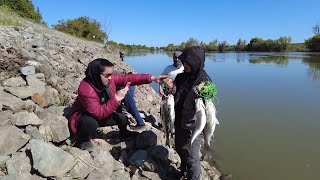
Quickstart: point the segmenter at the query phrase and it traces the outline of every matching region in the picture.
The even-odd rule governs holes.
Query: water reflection
[[[151,51],[147,50],[148,51],[144,50],[140,50],[142,51],[129,51],[127,54],[127,56],[133,57],[142,56],[146,56],[151,54],[152,55],[159,55],[167,52],[160,50],[149,50]]]
[[[303,58],[303,64],[307,65],[308,67],[309,65],[308,74],[313,80],[320,80],[320,57],[315,57],[317,58],[311,57],[309,58]]]
[[[241,53],[237,53],[236,56],[236,60],[238,63],[245,62],[247,57],[247,54]]]
[[[289,57],[287,56],[279,56],[268,55],[264,56],[260,56],[258,57],[252,56],[250,57],[249,61],[251,64],[268,63],[273,63],[280,66],[281,67],[286,67],[289,63]]]
[[[291,53],[291,54],[274,55],[272,54],[261,54],[259,55],[255,54],[251,54],[250,57],[249,62],[252,64],[269,63],[273,63],[277,65],[279,65],[279,67],[285,67],[289,64],[289,60],[302,60],[303,64],[308,66],[308,70],[307,74],[314,80],[320,80],[320,55],[315,53],[304,54],[296,55]],[[242,61],[237,59],[237,63],[238,62]]]

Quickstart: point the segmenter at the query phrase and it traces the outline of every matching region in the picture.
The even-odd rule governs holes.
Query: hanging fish
[[[191,141],[191,146],[195,139],[203,130],[206,124],[206,120],[205,107],[202,98],[197,98],[196,100],[195,98],[195,103],[196,113],[194,117],[195,121],[195,125],[196,125],[194,132],[193,130]]]
[[[216,109],[212,101],[212,100],[207,99],[209,100],[205,100],[205,106],[206,118],[206,122],[203,132],[204,130],[204,135],[205,145],[208,147],[210,147],[210,142],[212,138],[213,140],[215,128],[218,123],[219,125],[219,122],[217,118],[216,117]]]
[[[165,134],[166,140],[166,146],[167,144],[170,148],[171,147],[170,138],[170,134],[173,139],[174,127],[175,116],[174,107],[174,98],[172,94],[167,95],[164,100],[162,100],[160,108],[160,112],[163,128]]]

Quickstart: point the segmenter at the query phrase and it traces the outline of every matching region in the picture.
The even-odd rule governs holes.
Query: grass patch
[[[12,15],[17,16],[17,14],[9,7],[5,5],[1,5],[0,8],[0,12],[4,13],[6,15]]]
[[[19,27],[23,26],[22,23],[21,23],[17,20],[15,19],[18,17],[16,13],[10,8],[7,6],[4,5],[0,6],[0,14],[4,14],[0,16],[0,25],[6,26],[10,26]]]
[[[3,19],[0,19],[0,25],[7,26],[21,27],[23,25],[19,22],[14,20]]]

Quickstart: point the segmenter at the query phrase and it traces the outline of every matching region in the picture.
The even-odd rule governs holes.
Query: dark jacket
[[[195,126],[195,121],[194,116],[196,111],[195,108],[195,100],[199,97],[193,89],[203,81],[207,81],[207,80],[211,81],[209,76],[207,74],[204,69],[205,53],[204,49],[199,47],[195,46],[187,49],[178,57],[184,63],[188,63],[191,68],[192,72],[187,74],[186,72],[178,74],[174,82],[176,86],[175,101],[175,126],[185,129],[194,130]]]

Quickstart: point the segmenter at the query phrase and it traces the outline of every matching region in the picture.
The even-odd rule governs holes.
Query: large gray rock
[[[137,151],[133,154],[132,155],[129,160],[130,163],[135,165],[138,166],[142,166],[148,157],[148,155],[147,151],[143,150],[139,150]]]
[[[90,155],[88,151],[84,151],[77,148],[71,148],[68,152],[74,156],[76,160],[76,164],[70,172],[71,177],[74,179],[83,179],[88,176],[89,173],[93,171],[94,164],[93,160]]]
[[[10,156],[0,156],[0,166],[6,163],[6,161],[10,159]]]
[[[120,170],[125,169],[125,168],[124,164],[118,161],[114,160],[113,163],[114,171],[116,171]]]
[[[75,164],[75,160],[73,156],[72,155],[53,145],[44,142],[39,140],[32,139],[30,142],[31,146],[31,150],[33,161],[33,167],[40,172],[43,176],[47,177],[56,176],[54,177],[59,177],[65,174],[70,171]]]
[[[47,107],[53,105],[58,105],[60,104],[59,93],[57,90],[49,86],[46,86],[46,89],[44,93],[42,94],[36,93],[32,95],[32,101],[33,101],[39,105],[39,106],[43,107]]]
[[[26,85],[26,81],[21,77],[14,77],[7,79],[2,82],[3,87],[4,86],[15,87],[24,86]]]
[[[87,178],[87,180],[110,180],[110,175],[106,174],[104,171],[100,170],[93,170],[95,171],[91,172]]]
[[[43,109],[40,110],[35,113],[39,116],[37,117],[41,117],[39,118],[44,119],[47,113],[49,113],[60,116],[63,116],[65,112],[63,112],[67,110],[64,110],[68,107],[64,106],[50,106],[50,107]]]
[[[0,155],[9,155],[15,152],[25,145],[29,140],[31,136],[24,133],[23,132],[23,131],[14,126],[0,126]]]
[[[26,134],[29,134],[33,140],[34,139],[43,140],[42,135],[40,133],[39,129],[37,127],[29,125],[29,127],[28,125],[25,129]]]
[[[130,178],[130,174],[124,170],[120,170],[113,172],[113,173],[111,177],[111,180],[129,180]]]
[[[27,172],[21,174],[17,174],[7,175],[0,178],[2,180],[30,180],[28,179],[32,180],[32,175],[29,173],[25,173]]]
[[[13,113],[11,113],[13,112],[8,110],[6,111],[0,111],[0,126],[7,125],[11,125],[11,123],[10,118]]]
[[[6,162],[7,171],[9,175],[18,174],[26,173],[30,173],[31,169],[30,159],[27,157],[25,152],[20,153],[19,151],[18,153],[14,153],[11,158],[7,161]]]
[[[68,120],[63,116],[59,116],[49,113],[45,113],[47,114],[42,116],[43,120],[43,122],[41,126],[40,125],[39,130],[43,137],[45,141],[50,142],[48,141],[59,142],[66,140],[70,135],[69,129],[68,126]]]
[[[23,111],[16,113],[12,115],[10,119],[12,123],[13,124],[17,126],[21,126],[34,125],[41,125],[43,121],[39,118],[33,113],[34,112],[30,113],[26,111]]]
[[[35,54],[28,51],[27,49],[21,48],[20,50],[22,55],[28,59],[31,60],[35,60],[36,56]],[[21,74],[26,75],[36,74],[35,73],[35,68],[31,66],[28,66],[24,67],[20,69],[21,73]]]
[[[27,111],[30,112],[34,112],[39,106],[35,104],[32,100],[28,99],[24,101],[23,102],[22,109]]]
[[[153,172],[147,171],[143,171],[142,174],[144,176],[148,178],[148,179],[155,180],[161,180],[161,179],[158,174]]]
[[[37,93],[38,94],[42,94],[46,91],[45,86],[32,87],[30,86],[24,86],[20,87],[8,87],[4,88],[4,90],[15,96],[19,97],[21,99],[25,99],[30,97]]]
[[[1,90],[1,86],[0,89],[0,112],[2,108],[9,109],[7,110],[12,110],[13,112],[17,112],[21,110],[21,108],[23,105],[23,101],[20,99],[8,93]]]
[[[27,81],[29,86],[34,87],[44,87],[46,85],[45,81],[45,77],[43,73],[36,73],[38,74],[28,75],[26,78]]]
[[[94,163],[97,168],[99,168],[99,170],[103,171],[107,177],[110,177],[112,174],[114,168],[113,167],[113,162],[114,160],[112,156],[109,152],[104,150],[105,149],[98,148],[94,148],[92,153],[91,154],[93,157]]]

